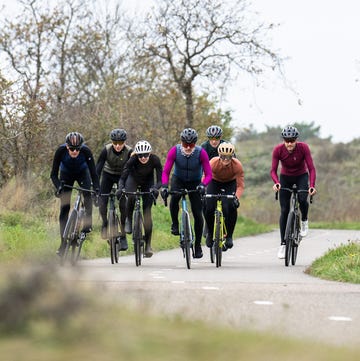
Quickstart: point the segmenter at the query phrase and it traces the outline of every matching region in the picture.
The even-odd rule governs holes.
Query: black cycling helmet
[[[221,128],[222,127],[220,127],[216,125],[211,125],[213,126],[208,127],[206,131],[206,136],[209,138],[220,138],[222,136],[223,132]]]
[[[198,136],[197,132],[195,130],[191,128],[185,128],[181,133],[180,138],[181,136],[181,141],[182,141],[189,144],[192,143],[196,143]]]
[[[127,134],[125,130],[123,129],[113,129],[110,133],[110,137],[112,141],[125,141],[127,138]]]
[[[78,132],[71,132],[67,134],[66,137],[65,141],[68,146],[75,147],[79,147],[83,144],[84,140],[83,135]]]
[[[284,138],[298,138],[299,134],[299,133],[296,127],[291,126],[287,126],[282,130],[281,135]]]

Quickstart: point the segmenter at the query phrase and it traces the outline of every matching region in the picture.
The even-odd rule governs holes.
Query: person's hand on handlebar
[[[280,183],[275,183],[273,186],[273,190],[276,192],[280,190],[281,188],[281,187]]]
[[[161,196],[163,200],[167,199],[168,195],[169,195],[169,191],[167,186],[163,185],[162,188],[161,192]]]

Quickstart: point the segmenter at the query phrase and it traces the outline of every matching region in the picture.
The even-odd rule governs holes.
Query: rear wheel
[[[286,244],[285,255],[285,266],[289,266],[290,260],[292,256],[293,242],[294,237],[295,221],[295,215],[293,211],[290,211],[288,216],[285,233],[285,240]]]
[[[75,236],[75,230],[77,219],[77,211],[73,210],[70,215],[70,216],[67,221],[64,231],[63,236],[63,240],[65,243],[65,247],[61,260],[61,264],[64,265],[68,256],[69,250],[72,247]]]
[[[117,242],[118,232],[116,220],[116,216],[114,210],[110,210],[109,213],[109,222],[108,220],[109,234],[110,254],[111,262],[112,264],[117,263],[118,263]]]
[[[182,217],[183,226],[184,238],[184,251],[186,260],[187,268],[190,269],[191,267],[191,257],[192,239],[192,235],[190,223],[189,215],[187,212],[183,212]]]
[[[141,246],[142,240],[142,231],[141,227],[142,227],[141,219],[141,215],[139,211],[135,211],[134,214],[133,236],[134,248],[135,260],[136,266],[140,266],[141,265],[142,249],[142,244]]]
[[[214,243],[215,253],[216,263],[216,267],[220,267],[221,266],[222,258],[222,241],[221,228],[220,213],[216,210],[215,216],[215,220],[214,227],[215,225]]]

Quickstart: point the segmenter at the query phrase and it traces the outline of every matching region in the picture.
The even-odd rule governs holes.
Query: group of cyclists
[[[169,191],[198,190],[188,194],[194,221],[194,258],[203,258],[201,242],[202,236],[206,236],[206,247],[212,247],[212,233],[216,200],[207,197],[203,202],[203,194],[217,194],[221,191],[235,195],[234,199],[223,199],[223,209],[227,234],[223,252],[233,247],[233,234],[237,218],[237,212],[244,189],[244,172],[242,164],[236,155],[234,145],[222,138],[223,132],[220,126],[212,125],[206,129],[207,140],[198,146],[198,132],[192,128],[186,128],[181,131],[179,143],[170,148],[163,167],[160,159],[153,151],[151,144],[145,140],[138,141],[133,148],[126,143],[128,133],[123,129],[113,129],[110,133],[110,143],[103,148],[96,163],[91,151],[84,141],[84,137],[78,132],[71,132],[66,135],[65,141],[55,152],[51,173],[51,179],[56,189],[56,194],[60,199],[60,213],[59,217],[61,244],[56,254],[62,255],[65,245],[63,235],[70,209],[71,188],[76,181],[82,188],[91,190],[91,185],[97,196],[101,221],[101,237],[107,240],[108,212],[108,195],[115,184],[118,188],[116,194],[119,200],[120,222],[119,250],[128,250],[127,234],[132,233],[132,216],[134,208],[134,197],[122,197],[123,191],[134,192],[139,186],[143,192],[150,192],[143,195],[145,257],[151,257],[153,253],[151,242],[153,226],[151,212],[153,201],[160,195],[165,200],[169,195]],[[295,127],[287,126],[282,132],[283,142],[274,148],[272,159],[271,176],[274,182],[274,190],[279,191],[290,184],[297,184],[299,189],[308,189],[308,182],[310,178],[309,194],[315,194],[315,182],[316,174],[308,145],[297,141],[299,133]],[[284,235],[289,204],[288,194],[280,192],[281,213],[280,218],[280,230],[281,244],[278,257],[283,258]],[[180,195],[175,192],[171,197],[169,206],[171,218],[171,234],[179,236],[179,223],[178,219]],[[85,222],[82,231],[87,233],[92,231],[92,198],[89,192],[84,192]],[[302,215],[302,232],[304,237],[308,229],[307,213],[308,209],[307,197],[301,197],[300,204]],[[279,161],[282,166],[279,180],[277,173]]]

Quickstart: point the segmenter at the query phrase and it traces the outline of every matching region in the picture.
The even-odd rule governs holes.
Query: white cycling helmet
[[[141,140],[136,143],[134,151],[136,153],[134,154],[149,153],[152,151],[152,148],[149,142],[145,140]]]

